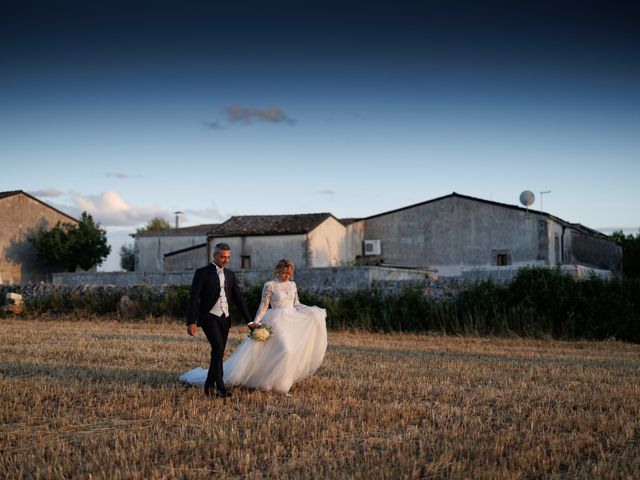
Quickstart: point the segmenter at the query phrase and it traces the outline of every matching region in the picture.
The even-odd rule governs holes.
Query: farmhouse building
[[[211,260],[214,244],[221,242],[229,243],[234,253],[230,265],[231,269],[260,270],[269,269],[282,257],[290,258],[298,267],[311,268],[364,264],[426,270],[438,276],[465,276],[465,272],[492,271],[506,272],[525,265],[567,266],[582,267],[616,275],[621,275],[622,255],[621,246],[603,234],[579,224],[571,223],[547,213],[454,193],[445,196],[360,219],[338,219],[329,213],[283,215],[261,215],[233,216],[223,223],[136,234],[136,270],[146,272],[193,270]]]
[[[135,240],[134,251],[136,271],[154,273],[168,271],[193,270],[207,263],[207,234],[219,224],[204,224],[200,225],[157,231],[144,231],[132,235]]]
[[[27,240],[28,236],[40,226],[48,229],[54,226],[59,222],[63,223],[78,224],[78,220],[45,203],[33,196],[21,190],[14,191],[0,192],[0,284],[16,284],[48,280],[50,274],[61,270],[43,264],[37,260],[37,252],[34,246]]]
[[[329,213],[308,214],[241,216],[232,217],[212,231],[208,237],[209,259],[215,244],[224,242],[230,245],[234,253],[231,259],[230,269],[271,269],[282,258],[289,258],[298,266],[307,268],[330,267],[345,265],[352,261],[360,253],[363,237],[363,225],[349,220],[342,222]]]
[[[579,265],[593,269],[606,270],[617,276],[621,273],[622,253],[620,245],[603,234],[578,224],[570,223],[547,213],[530,210],[520,207],[453,193],[442,197],[365,218],[365,255],[371,260],[387,266],[432,269],[442,276],[459,276],[467,269],[533,265],[559,266],[564,265]]]

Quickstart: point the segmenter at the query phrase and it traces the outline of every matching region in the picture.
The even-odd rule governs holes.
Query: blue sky
[[[340,217],[362,217],[455,192],[512,204],[525,189],[544,194],[544,211],[607,232],[619,228],[636,233],[640,225],[638,182],[640,171],[640,44],[638,9],[623,2],[458,2],[453,7],[431,2],[244,2],[236,6],[205,2],[140,2],[26,2],[0,6],[0,190],[23,189],[75,216],[87,209],[107,230],[114,252],[103,268],[118,269],[118,248],[135,229],[157,214],[171,220],[175,210],[185,211],[185,225],[220,222],[234,214],[279,214],[329,211]]]

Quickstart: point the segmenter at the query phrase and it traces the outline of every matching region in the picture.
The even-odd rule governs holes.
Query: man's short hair
[[[230,251],[231,249],[231,247],[226,243],[219,243],[215,245],[214,250],[214,255],[221,251]]]

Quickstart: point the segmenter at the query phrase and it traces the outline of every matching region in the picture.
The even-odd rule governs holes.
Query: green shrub
[[[605,280],[594,277],[584,280],[578,280],[555,269],[536,267],[521,269],[513,282],[507,285],[500,285],[487,281],[470,285],[455,298],[436,301],[425,296],[423,286],[416,284],[393,295],[376,288],[344,293],[337,295],[317,295],[303,290],[299,291],[300,301],[307,305],[316,305],[327,310],[327,325],[329,329],[352,330],[425,332],[429,331],[450,334],[500,335],[516,335],[537,337],[602,339],[613,338],[640,343],[640,279],[617,279]],[[36,313],[73,314],[78,316],[116,314],[120,298],[125,294],[125,289],[105,288],[78,290],[56,290],[49,294],[26,298],[25,302],[27,310]],[[130,312],[134,318],[171,317],[184,321],[187,311],[190,287],[183,285],[160,289],[142,286],[126,290],[131,301]],[[243,294],[251,316],[257,311],[261,298],[262,286],[254,286],[244,290]],[[235,318],[239,322],[245,322],[236,312]]]

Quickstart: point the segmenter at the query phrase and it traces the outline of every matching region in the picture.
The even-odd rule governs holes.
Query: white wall
[[[167,235],[159,236],[146,236],[136,237],[135,242],[136,272],[164,272],[164,254],[190,247],[206,242],[206,235],[177,235],[173,236]]]
[[[354,222],[346,227],[347,232],[346,237],[346,255],[347,263],[353,262],[359,256],[363,256],[363,243],[365,239],[364,235],[365,233],[365,222],[361,220],[361,221]]]
[[[331,216],[308,234],[309,241],[310,261],[310,267],[329,267],[343,265],[352,260],[347,257],[348,250],[347,231],[344,225]]]
[[[297,235],[270,235],[239,237],[213,237],[209,239],[210,252],[213,252],[214,245],[221,242],[229,244],[232,250],[231,262],[229,266],[231,270],[241,270],[241,256],[246,255],[251,256],[251,269],[261,269],[268,270],[273,268],[280,259],[288,258],[297,266],[303,267],[307,266],[307,240],[304,234]]]

